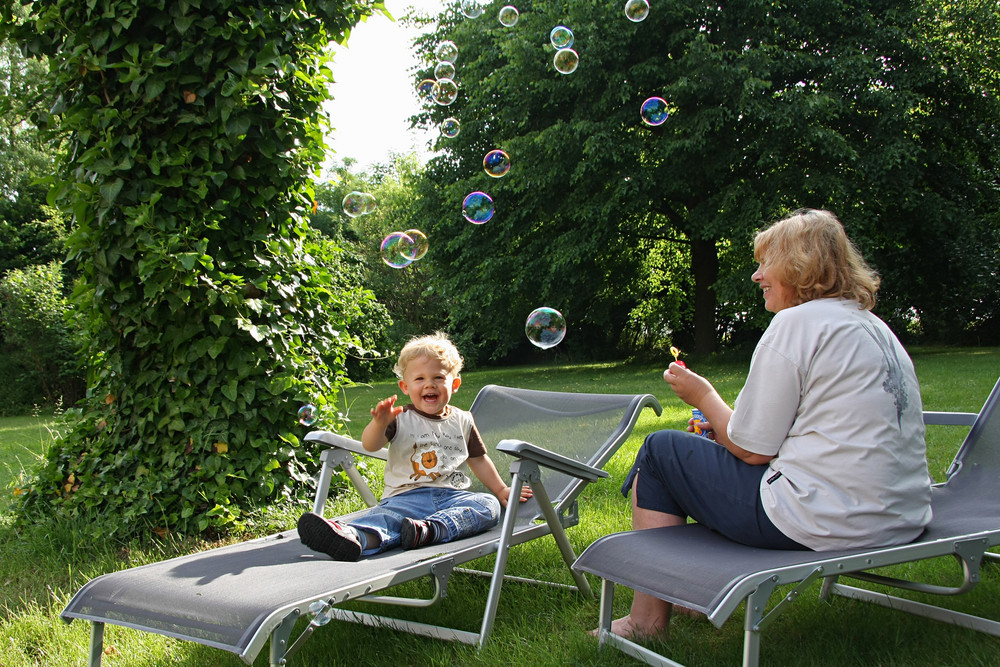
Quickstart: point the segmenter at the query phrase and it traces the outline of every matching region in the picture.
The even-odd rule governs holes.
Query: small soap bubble
[[[562,48],[557,51],[553,59],[553,66],[560,74],[571,74],[577,69],[579,62],[579,57],[576,51],[570,48]]]
[[[433,101],[434,97],[435,87],[437,83],[434,79],[425,79],[420,81],[416,87],[417,97],[423,101]]]
[[[484,156],[483,165],[486,174],[494,178],[499,178],[504,176],[509,172],[511,164],[509,155],[502,150],[497,149],[489,152]]]
[[[569,48],[574,44],[574,33],[566,26],[559,25],[550,30],[550,41],[553,47],[557,49]]]
[[[647,0],[627,0],[624,10],[626,17],[633,22],[641,22],[648,16],[650,7]]]
[[[380,248],[380,254],[383,261],[389,266],[393,268],[403,268],[412,263],[415,252],[413,239],[404,232],[392,232],[385,237],[382,242]]]
[[[458,49],[454,42],[450,41],[443,41],[436,47],[435,54],[438,61],[444,61],[454,63],[458,54]]]
[[[307,403],[300,407],[297,413],[297,417],[300,424],[307,427],[315,424],[318,419],[319,412],[317,407],[311,403]]]
[[[642,120],[646,125],[653,126],[659,126],[667,120],[669,113],[667,103],[663,98],[657,97],[650,97],[642,103],[640,113]]]
[[[500,23],[506,27],[513,27],[517,22],[519,18],[519,12],[513,5],[507,5],[500,9],[498,18]]]
[[[429,248],[429,242],[427,236],[421,231],[417,229],[409,229],[404,233],[412,239],[412,244],[409,250],[409,258],[414,261],[421,259],[427,252]]]
[[[451,79],[444,78],[435,82],[435,86],[433,92],[433,99],[438,105],[447,106],[453,103],[457,98],[459,89],[457,83]]]
[[[451,62],[447,61],[439,61],[435,67],[434,74],[435,79],[439,80],[444,79],[453,79],[456,73],[455,65]]]
[[[318,600],[311,603],[308,608],[309,613],[316,614],[325,609],[327,605],[323,600]]]
[[[346,195],[342,201],[342,208],[345,214],[353,218],[363,215],[369,211],[366,210],[367,206],[366,199],[363,192],[358,191],[351,191]]]
[[[462,0],[461,5],[461,11],[467,18],[474,19],[482,15],[484,11],[484,6],[480,0]]]
[[[454,138],[459,134],[461,126],[459,121],[455,117],[450,117],[442,120],[440,127],[442,135],[448,138]]]
[[[493,199],[487,194],[479,191],[475,191],[466,196],[463,202],[462,209],[462,215],[470,222],[477,224],[482,224],[489,221],[493,216],[495,211]]]
[[[533,345],[542,349],[547,349],[558,345],[564,338],[566,334],[566,321],[562,314],[553,308],[543,307],[533,310],[525,322],[525,332],[528,339]]]

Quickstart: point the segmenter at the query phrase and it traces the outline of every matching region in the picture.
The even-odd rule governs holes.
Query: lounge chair
[[[512,498],[518,498],[524,482],[534,490],[534,498],[523,504],[512,503],[498,527],[479,535],[425,549],[391,550],[355,563],[336,562],[301,545],[295,530],[96,577],[78,591],[61,615],[65,620],[81,619],[92,621],[90,665],[102,662],[104,624],[113,624],[183,639],[230,651],[250,665],[270,639],[270,665],[284,664],[316,628],[332,618],[382,626],[480,646],[490,637],[510,547],[552,533],[569,568],[576,557],[563,529],[578,523],[577,498],[588,483],[609,475],[602,468],[629,435],[643,407],[650,407],[659,415],[661,407],[653,395],[578,394],[514,389],[490,385],[481,390],[470,409],[500,471],[510,465]],[[479,632],[441,627],[347,610],[338,605],[359,599],[411,607],[429,606],[444,598],[450,574],[460,565],[493,553],[497,556]],[[321,453],[322,464],[313,511],[322,515],[334,469],[341,466],[369,506],[375,498],[356,468],[354,454],[366,453],[358,442],[329,432],[312,432],[304,440],[330,447]],[[428,600],[377,595],[381,591],[421,577],[431,577],[435,591]],[[300,618],[312,615],[311,621],[292,642],[292,630]],[[569,569],[579,589],[590,594],[586,577]]]
[[[768,550],[743,546],[697,524],[612,534],[598,539],[583,552],[573,568],[603,579],[598,632],[601,647],[608,644],[652,666],[679,664],[637,643],[611,632],[614,585],[618,584],[703,613],[718,628],[746,600],[743,665],[758,665],[762,631],[793,603],[800,593],[815,580],[822,579],[820,597],[836,595],[867,601],[999,636],[1000,622],[837,582],[842,576],[896,588],[951,596],[969,591],[978,581],[982,560],[998,557],[986,550],[1000,544],[1000,386],[999,380],[979,413],[924,412],[925,423],[972,426],[946,475],[946,480],[932,489],[933,520],[921,536],[910,544],[883,548],[820,552]],[[961,568],[962,582],[955,587],[902,580],[875,573],[870,569],[950,555],[954,556]],[[797,583],[770,610],[766,605],[777,587]]]

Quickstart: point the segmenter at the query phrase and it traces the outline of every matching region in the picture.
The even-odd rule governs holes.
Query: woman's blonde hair
[[[463,366],[463,360],[457,348],[450,340],[445,333],[439,331],[432,334],[411,338],[404,346],[400,352],[399,358],[393,369],[395,374],[398,378],[403,379],[406,368],[410,361],[418,357],[423,356],[439,360],[446,371],[457,377],[460,373]]]
[[[797,304],[819,298],[844,298],[857,301],[863,309],[870,310],[875,306],[880,277],[865,261],[861,254],[847,236],[843,226],[834,214],[826,210],[799,209],[787,217],[772,224],[756,234],[754,242],[754,257],[761,265],[770,267],[775,279],[794,290]]]

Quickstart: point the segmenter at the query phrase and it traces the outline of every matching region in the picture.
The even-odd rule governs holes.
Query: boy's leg
[[[448,489],[435,489],[434,497],[437,510],[425,518],[443,526],[444,530],[438,536],[437,542],[447,542],[481,533],[499,524],[501,509],[500,501],[490,493],[478,493]]]

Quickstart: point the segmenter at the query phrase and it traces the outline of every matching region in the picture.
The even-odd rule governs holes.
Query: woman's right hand
[[[714,388],[708,380],[694,372],[674,362],[670,364],[664,372],[664,379],[681,400],[691,406],[701,408],[704,402],[705,397],[714,392]]]

